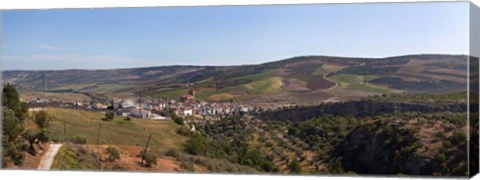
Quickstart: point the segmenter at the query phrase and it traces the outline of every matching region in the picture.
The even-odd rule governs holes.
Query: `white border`
[[[152,7],[175,6],[196,6],[219,5],[255,5],[278,4],[301,4],[324,3],[364,3],[387,2],[433,2],[430,0],[383,0],[379,1],[375,0],[285,0],[232,0],[228,1],[224,0],[133,0],[41,0],[0,0],[0,10],[41,9],[55,9],[78,8],[93,8],[116,7]],[[93,172],[54,172],[34,171],[6,170],[0,170],[0,175],[1,179],[47,179],[51,180],[55,179],[82,180],[96,179],[105,180],[127,180],[136,179],[140,180],[167,179],[181,179],[198,180],[202,179],[215,180],[242,180],[248,179],[251,180],[265,180],[263,179],[287,180],[334,179],[406,179],[404,178],[387,178],[383,177],[373,178],[372,176],[366,177],[357,177],[313,176],[287,176],[241,175],[228,175],[206,174],[176,174],[154,173],[131,173]],[[462,0],[434,0],[435,2],[446,1],[464,1]],[[470,1],[480,6],[480,0],[472,0]],[[407,178],[410,179],[422,179],[420,178]]]

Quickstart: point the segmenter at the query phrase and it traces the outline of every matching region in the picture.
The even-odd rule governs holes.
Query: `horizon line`
[[[419,54],[409,54],[397,55],[382,57],[361,57],[334,55],[306,55],[292,56],[288,58],[285,58],[277,60],[268,61],[260,63],[252,64],[225,65],[193,65],[195,64],[187,65],[175,64],[169,65],[147,66],[122,67],[118,68],[100,68],[96,69],[92,68],[93,69],[85,68],[77,68],[55,69],[12,69],[6,70],[0,69],[0,72],[6,72],[11,71],[9,72],[20,71],[76,71],[74,70],[81,71],[97,71],[118,70],[135,69],[144,68],[167,67],[173,67],[177,66],[184,67],[229,67],[252,66],[273,63],[296,58],[307,57],[315,57],[338,58],[361,59],[366,59],[377,60],[402,57],[409,56],[426,56],[430,55],[443,56],[461,56],[474,57],[476,56],[465,54],[453,54],[431,53],[421,53]]]

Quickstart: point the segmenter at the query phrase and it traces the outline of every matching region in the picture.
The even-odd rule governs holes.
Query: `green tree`
[[[467,137],[464,132],[460,131],[455,131],[457,132],[454,132],[452,136],[450,138],[452,143],[456,145],[459,145],[465,143],[465,142],[467,138]]]
[[[110,146],[106,148],[106,151],[108,155],[108,161],[113,162],[120,159],[120,154],[118,150],[115,148]]]
[[[139,157],[144,158],[142,159],[146,162],[142,165],[145,167],[152,167],[150,166],[155,165],[157,164],[156,160],[157,162],[157,156],[151,153],[145,153],[144,149],[139,155]]]
[[[25,118],[28,112],[28,106],[29,105],[24,102],[20,102],[19,95],[15,87],[16,86],[10,85],[8,82],[4,87],[2,91],[2,105],[5,107],[10,109],[14,111],[15,115],[21,122]]]
[[[302,169],[298,160],[294,159],[288,166],[288,168],[290,171],[290,173],[297,174],[302,172]]]
[[[202,136],[198,134],[197,134],[192,137],[193,138],[188,139],[184,145],[185,149],[185,153],[186,152],[193,155],[199,155],[206,156],[207,154],[207,149],[208,143],[206,139]]]
[[[22,135],[24,139],[28,141],[29,145],[29,149],[28,152],[33,155],[37,154],[36,153],[35,149],[34,149],[33,145],[37,142],[38,136],[39,133],[36,132],[31,130],[27,130],[22,134],[24,135]]]
[[[113,120],[115,116],[114,112],[108,112],[104,115],[106,116],[101,120],[108,121],[112,121]]]
[[[37,139],[36,143],[38,144],[40,143],[44,143],[48,142],[49,138],[49,133],[48,129],[50,125],[50,121],[49,119],[46,111],[41,111],[36,114],[35,115],[35,123],[39,129],[39,131],[37,134]]]
[[[2,127],[2,153],[3,159],[2,164],[5,166],[7,162],[7,158],[12,161],[15,165],[19,165],[23,164],[24,156],[23,152],[28,149],[27,145],[24,143],[24,139],[21,138],[25,130],[23,125],[23,121],[28,113],[28,104],[20,101],[18,92],[14,86],[7,83],[2,90],[2,103],[3,107],[2,112],[3,112]]]
[[[6,107],[3,109],[2,130],[2,143],[3,149],[2,153],[3,159],[3,164],[5,167],[6,161],[6,157],[13,161],[15,165],[22,165],[24,158],[23,152],[25,148],[25,145],[20,137],[24,131],[24,128],[22,123],[15,115],[13,111]]]
[[[184,119],[180,117],[177,115],[175,114],[177,113],[172,113],[171,117],[174,122],[180,125],[184,125]]]
[[[38,128],[43,129],[45,129],[49,127],[49,120],[47,114],[47,112],[45,111],[39,111],[39,112],[35,114],[35,124],[36,124]]]

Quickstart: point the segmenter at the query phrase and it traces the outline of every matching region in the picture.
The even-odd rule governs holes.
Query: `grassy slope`
[[[228,100],[240,96],[245,97],[254,96],[262,94],[272,93],[279,92],[283,85],[282,78],[278,77],[271,77],[269,78],[261,79],[250,83],[234,86],[224,88],[220,89],[212,89],[198,92],[197,97],[201,99],[212,100]]]
[[[20,94],[22,100],[26,101],[31,100],[33,100],[40,97],[44,97],[44,96],[48,99],[55,99],[63,101],[75,100],[82,101],[87,101],[91,100],[90,97],[86,96],[82,94],[74,93],[56,93],[48,92],[44,93],[42,92],[26,91],[22,91]]]
[[[244,85],[242,86],[254,92],[259,93],[271,93],[278,92],[283,85],[282,80],[282,78],[278,77],[271,77],[273,78],[269,78],[260,80],[250,83]]]
[[[69,170],[90,170],[99,169],[99,167],[95,160],[91,155],[87,154],[83,154],[78,152],[73,145],[66,145],[61,147],[56,156],[52,165],[52,169]],[[82,159],[81,161],[78,159]]]
[[[371,84],[366,81],[372,80],[379,77],[378,76],[370,75],[365,76],[348,74],[341,74],[333,76],[328,78],[340,84],[338,86],[328,92],[340,96],[345,96],[350,95],[361,96],[378,94],[389,93],[393,93],[398,91],[385,87]]]
[[[96,112],[89,112],[80,110],[62,109],[49,109],[48,113],[52,119],[50,130],[54,137],[63,138],[64,122],[65,120],[66,122],[67,137],[79,136],[86,138],[88,144],[92,144],[96,143],[97,135],[100,122],[102,126],[100,137],[100,144],[123,144],[144,146],[147,140],[149,133],[152,133],[152,138],[150,143],[150,147],[157,150],[165,150],[171,148],[180,148],[186,138],[177,134],[175,131],[179,126],[171,121],[157,121],[149,120],[133,119],[130,121],[126,121],[121,117],[116,117],[112,122],[105,122],[100,120],[105,116],[103,114]]]

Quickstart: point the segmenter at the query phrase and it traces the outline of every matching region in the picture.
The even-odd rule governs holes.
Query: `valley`
[[[51,143],[63,143],[55,159],[51,169],[60,170],[153,171],[158,172],[238,173],[283,174],[364,174],[436,176],[451,176],[458,177],[468,175],[467,164],[467,136],[470,127],[478,126],[478,118],[467,122],[468,108],[472,104],[467,95],[467,56],[457,55],[408,55],[388,58],[355,58],[320,56],[303,56],[255,65],[223,66],[173,66],[99,70],[17,71],[2,71],[3,78],[9,88],[3,93],[13,93],[14,103],[3,104],[13,106],[11,115],[23,119],[22,123],[26,131],[39,131],[38,144]],[[48,127],[38,128],[38,115],[46,112]],[[13,153],[4,164],[11,168],[23,168],[13,162],[17,156]],[[39,143],[43,131],[48,132],[48,141]],[[19,142],[28,141],[29,134],[25,132]],[[478,108],[469,111],[478,114]],[[478,148],[478,144],[469,144],[474,148]]]

